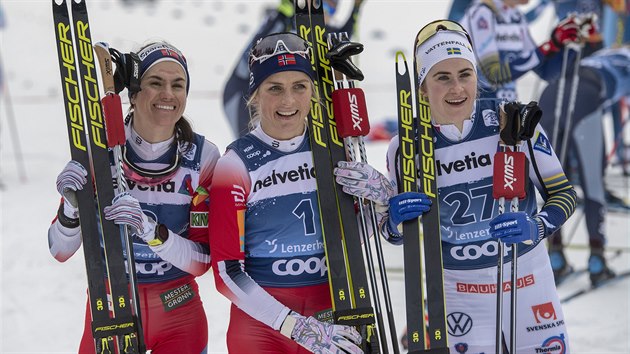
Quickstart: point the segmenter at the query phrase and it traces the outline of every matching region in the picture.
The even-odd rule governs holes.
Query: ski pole
[[[16,121],[11,98],[8,84],[5,84],[3,88],[0,88],[0,91],[3,91],[10,133],[9,135],[12,137],[13,146],[15,157],[18,169],[18,176],[22,182],[26,182],[27,178],[25,166],[20,144]],[[2,58],[0,55],[0,70],[4,70],[3,61],[2,63]],[[4,73],[0,73],[0,76],[4,76]]]
[[[363,137],[369,133],[369,124],[363,91],[354,87],[354,80],[363,80],[363,74],[352,62],[350,58],[364,50],[361,44],[349,42],[346,32],[337,34],[333,33],[329,34],[328,42],[330,48],[327,56],[331,59],[331,64],[333,68],[336,88],[332,94],[334,114],[339,135],[343,139],[347,157],[349,161],[357,161],[357,152],[360,156],[362,162],[367,163],[367,157],[363,141]],[[376,247],[379,272],[381,276],[381,286],[383,291],[389,326],[391,332],[393,349],[395,354],[399,353],[393,319],[393,313],[380,241],[373,202],[358,198],[359,216],[363,236],[362,240],[368,266],[368,273],[374,299],[374,304],[381,341],[382,353],[389,353],[382,314],[380,293],[375,273],[376,268],[372,254],[372,248],[365,206],[369,205],[371,217],[371,227],[375,232],[374,240]],[[347,82],[348,88],[345,87],[344,81]]]
[[[122,149],[126,142],[123,120],[122,105],[120,96],[116,93],[113,74],[112,59],[107,43],[99,42],[94,45],[94,49],[99,61],[105,96],[101,100],[103,108],[108,147],[113,151],[116,170],[117,189],[118,195],[128,189],[127,184],[124,176],[122,164],[123,164]],[[127,264],[133,307],[135,318],[136,331],[139,353],[145,353],[145,346],[141,318],[140,301],[138,293],[137,277],[134,258],[133,243],[127,226],[121,226],[120,230],[122,238],[125,242],[125,249],[127,256]],[[139,67],[139,59],[135,64]]]
[[[572,123],[572,117],[574,112],[576,100],[577,91],[579,83],[579,69],[582,51],[582,45],[570,44],[566,48],[572,48],[576,54],[572,76],[570,93],[563,135],[562,146],[560,152],[560,159],[561,166],[563,166],[567,152],[568,144],[568,140]],[[552,144],[558,144],[555,140]]]
[[[563,49],[563,59],[561,68],[561,72],[558,84],[558,88],[556,94],[556,101],[554,113],[554,123],[551,142],[554,149],[554,151],[557,147],[557,142],[559,131],[559,124],[561,117],[564,99],[566,80],[567,65],[568,59],[569,48],[565,46]]]
[[[523,136],[532,136],[534,128],[540,118],[538,113],[532,114],[536,117],[526,117],[536,106],[528,105],[524,111],[522,121],[520,105],[516,103],[508,103],[512,105],[518,105],[509,107],[509,112],[505,111],[506,104],[501,107],[502,113],[506,113],[506,120],[501,131],[501,140],[499,146],[499,151],[495,154],[493,162],[493,197],[498,200],[498,213],[502,215],[505,211],[505,200],[510,199],[510,211],[516,213],[519,209],[519,200],[526,197],[526,189],[528,162],[524,153],[520,151],[520,141]],[[497,240],[498,259],[497,264],[497,271],[496,338],[495,347],[498,354],[503,354],[503,270],[505,250],[502,240]],[[515,242],[511,247],[511,254],[510,299],[510,353],[516,353],[517,296],[518,282],[518,246]],[[512,145],[512,151],[507,147]],[[532,119],[529,123],[526,119]]]

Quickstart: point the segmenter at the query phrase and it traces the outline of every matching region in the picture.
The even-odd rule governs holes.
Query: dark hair
[[[173,144],[177,146],[180,152],[185,153],[191,149],[194,137],[194,132],[191,123],[182,115],[179,120],[175,124],[175,138]],[[185,60],[177,48],[165,41],[153,41],[155,42],[150,42],[142,46],[137,52],[139,53],[151,46],[161,44],[172,48],[172,50],[177,52],[180,56],[178,60],[184,67],[187,78],[187,85],[188,85],[190,81],[187,69],[185,65]],[[125,121],[125,125],[129,124],[133,117],[135,106],[131,99],[132,96],[137,94],[137,92],[133,93],[130,93],[130,106]],[[140,82],[143,80],[140,76]],[[188,86],[187,86],[187,94],[188,92]]]

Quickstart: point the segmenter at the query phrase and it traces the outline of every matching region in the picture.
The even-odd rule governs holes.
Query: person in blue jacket
[[[499,98],[507,100],[514,100],[518,98],[516,88],[516,80],[532,70],[544,80],[549,81],[556,77],[561,69],[563,57],[562,52],[563,48],[572,43],[579,43],[583,40],[582,35],[583,24],[579,23],[574,17],[569,17],[558,23],[551,32],[550,39],[539,46],[535,43],[530,33],[525,15],[518,9],[517,5],[527,4],[529,0],[477,0],[467,9],[464,18],[460,21],[470,34],[475,48],[475,52],[479,65],[480,96],[487,98]]]
[[[630,47],[626,46],[618,48],[602,49],[581,60],[579,68],[579,78],[575,100],[575,106],[572,118],[568,116],[567,109],[570,98],[568,94],[564,96],[561,114],[556,119],[561,119],[558,125],[553,119],[543,119],[541,123],[549,133],[557,124],[558,132],[553,132],[558,140],[554,145],[558,150],[562,146],[565,133],[565,127],[569,125],[567,148],[564,164],[567,170],[572,158],[575,162],[577,173],[579,180],[583,194],[584,212],[589,239],[590,252],[588,267],[591,282],[595,285],[614,276],[614,272],[607,266],[604,254],[606,229],[605,225],[607,210],[606,192],[604,184],[604,171],[607,166],[603,125],[603,116],[607,108],[619,101],[622,97],[630,95]],[[572,270],[563,252],[562,236],[560,229],[550,240],[550,258],[556,281],[561,282]],[[556,99],[559,83],[556,81],[549,84],[541,95],[539,105],[544,112],[556,112]]]

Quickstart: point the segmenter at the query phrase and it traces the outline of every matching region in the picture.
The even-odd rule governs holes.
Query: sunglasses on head
[[[302,55],[305,58],[309,58],[310,54],[309,44],[303,39],[295,34],[287,32],[267,36],[260,39],[258,41],[251,50],[249,63],[250,67],[254,62],[263,62],[267,59],[276,55],[286,53]]]
[[[452,31],[460,33],[464,35],[467,39],[470,45],[472,46],[472,40],[470,36],[466,30],[459,23],[449,20],[436,20],[424,26],[418,33],[416,37],[416,48],[423,43],[436,34],[441,30],[448,31]]]

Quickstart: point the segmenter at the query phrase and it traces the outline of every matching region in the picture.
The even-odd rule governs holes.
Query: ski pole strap
[[[536,101],[532,101],[525,105],[521,105],[520,112],[520,125],[519,140],[527,140],[532,138],[534,134],[536,126],[537,126],[541,118],[543,113]]]
[[[122,53],[113,48],[109,48],[112,60],[116,65],[116,69],[114,73],[115,91],[117,94],[126,88],[127,88],[130,94],[135,93],[140,91],[140,79],[139,75],[140,59],[137,54],[132,52],[128,53]]]
[[[334,115],[336,119],[337,131],[342,138],[351,137],[365,136],[370,132],[370,127],[367,112],[367,107],[364,92],[359,88],[343,88],[332,91],[332,98]]]
[[[352,62],[351,57],[362,52],[364,48],[362,43],[354,42],[350,42],[347,38],[347,32],[341,33],[330,33],[328,39],[330,48],[325,57],[330,60],[331,66],[336,70],[342,73],[350,80],[356,80],[361,81],[364,79],[364,75],[360,69]]]
[[[516,146],[519,140],[520,126],[520,118],[519,120],[520,111],[519,102],[506,102],[501,105],[501,109],[502,117],[500,125],[501,127],[500,133],[500,137],[502,141],[505,145]]]
[[[65,215],[63,209],[64,211],[64,203],[62,202],[59,207],[57,212],[57,216],[59,223],[63,226],[67,228],[72,229],[76,228],[80,226],[80,222],[79,218],[72,218]]]

